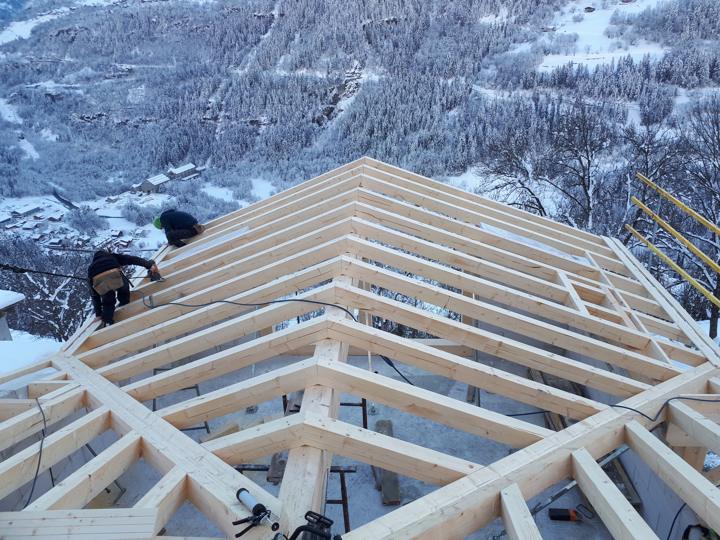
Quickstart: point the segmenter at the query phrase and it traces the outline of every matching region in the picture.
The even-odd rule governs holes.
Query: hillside
[[[164,206],[184,206],[204,220],[365,154],[447,181],[573,225],[628,241],[621,225],[639,219],[628,198],[639,189],[630,179],[640,169],[700,202],[713,201],[705,210],[711,219],[720,214],[720,196],[713,198],[713,182],[720,184],[720,165],[713,165],[698,125],[720,119],[720,101],[711,98],[720,83],[720,9],[714,0],[464,0],[451,3],[429,0],[352,3],[329,0],[180,1],[78,0],[65,2],[33,1],[3,4],[0,31],[0,195],[3,209],[45,201],[55,191],[89,208],[118,218],[94,223],[102,234],[63,222],[58,233],[95,245],[116,230],[136,236],[133,249],[151,249],[158,241],[144,238],[151,215]],[[201,184],[180,185],[155,198],[128,196],[129,186],[187,160],[207,167]],[[11,234],[31,238],[38,232],[19,228]],[[704,181],[686,183],[687,174]]]

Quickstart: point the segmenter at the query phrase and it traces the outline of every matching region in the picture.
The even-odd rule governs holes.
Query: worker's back
[[[172,209],[164,212],[160,215],[160,219],[163,229],[167,230],[188,229],[192,228],[196,224],[198,223],[197,219],[191,215],[185,212]]]

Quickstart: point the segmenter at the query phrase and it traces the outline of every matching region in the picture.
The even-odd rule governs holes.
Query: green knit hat
[[[163,229],[160,217],[158,216],[153,221],[153,225],[158,229]]]

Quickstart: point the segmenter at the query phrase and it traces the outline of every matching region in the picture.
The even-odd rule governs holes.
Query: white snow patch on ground
[[[22,149],[25,154],[25,157],[36,160],[40,157],[40,155],[35,148],[31,142],[26,139],[23,139],[18,142],[18,146]]]
[[[12,105],[4,98],[0,98],[0,118],[10,123],[18,124],[22,124],[23,122],[22,118],[18,114],[16,108]]]
[[[275,192],[275,188],[273,184],[266,180],[257,178],[252,180],[253,188],[252,192],[257,198],[261,200],[269,197]]]
[[[12,341],[0,341],[0,373],[5,373],[16,370],[44,359],[58,351],[61,347],[62,343],[49,338],[38,337],[24,332],[11,330]]]
[[[637,44],[626,50],[618,48],[618,41],[608,37],[605,33],[610,24],[611,17],[616,11],[626,14],[634,14],[657,5],[660,0],[640,0],[627,4],[614,3],[606,8],[601,8],[598,2],[591,3],[586,0],[572,0],[558,16],[552,25],[556,28],[555,35],[578,35],[574,54],[553,54],[545,57],[540,67],[541,71],[546,71],[571,62],[584,64],[591,68],[630,55],[636,60],[640,60],[647,54],[660,57],[667,49],[661,45],[641,40]],[[593,13],[585,13],[584,8],[591,5],[597,8]]]
[[[0,310],[5,309],[15,304],[24,300],[26,298],[23,294],[8,290],[0,290]]]
[[[69,12],[69,8],[61,8],[49,13],[30,19],[22,21],[12,21],[5,29],[0,32],[0,46],[18,39],[25,39],[29,38],[34,28],[40,24],[44,23],[59,17]]]
[[[697,321],[698,326],[700,327],[702,331],[705,335],[709,335],[710,324],[710,320],[704,320],[702,321]],[[716,337],[714,341],[719,344],[720,344],[720,336]],[[720,329],[720,324],[719,327]]]
[[[222,200],[226,200],[231,201],[236,200],[231,190],[228,188],[217,186],[210,184],[205,184],[201,189],[209,195]]]
[[[50,129],[48,128],[43,128],[40,133],[41,137],[46,140],[49,141],[54,142],[58,140],[59,136]]]

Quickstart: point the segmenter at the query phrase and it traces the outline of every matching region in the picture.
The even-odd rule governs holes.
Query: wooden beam
[[[158,534],[172,516],[183,504],[187,497],[187,491],[186,486],[187,474],[180,467],[175,467],[161,478],[133,507],[137,509],[147,509],[156,511],[156,517],[153,534]]]
[[[99,454],[59,483],[28,506],[28,511],[70,509],[85,506],[138,460],[141,454],[141,439],[139,434],[131,433],[122,437]]]
[[[303,443],[302,434],[304,426],[304,415],[294,414],[280,418],[228,435],[203,443],[203,447],[230,465],[235,465],[263,457],[292,448],[300,447]]]
[[[225,534],[235,535],[231,522],[247,516],[248,512],[237,503],[234,493],[241,487],[249,488],[258,501],[277,512],[282,511],[277,499],[230,467],[141,404],[103,377],[74,358],[55,357],[54,364],[68,373],[71,378],[82,380],[89,393],[100,398],[112,411],[113,415],[138,433],[143,438],[143,455],[156,453],[186,471],[194,484],[189,496],[195,506],[208,515]],[[259,537],[259,533],[254,533],[251,538]]]
[[[308,359],[219,389],[209,393],[172,405],[159,410],[158,414],[177,428],[189,427],[280,396],[289,394],[304,388],[317,380],[317,361],[313,359]]]
[[[53,433],[47,435],[42,447],[42,457],[39,470],[38,465],[40,441],[35,443],[6,459],[0,463],[0,499],[5,497],[31,480],[36,470],[40,474],[97,437],[110,428],[110,413],[106,406],[93,411]]]
[[[114,508],[112,509],[87,509],[11,512],[0,512],[0,529],[3,533],[3,540],[55,539],[86,538],[107,540],[146,539],[153,535],[153,524],[156,518],[154,509],[138,509]]]
[[[595,458],[605,455],[624,443],[623,426],[636,414],[629,411],[620,412],[616,409],[607,409],[569,428],[517,452],[446,486],[440,488],[428,495],[405,505],[401,508],[343,535],[343,540],[358,540],[368,538],[379,540],[422,537],[464,537],[480,529],[499,516],[499,492],[511,482],[517,483],[526,498],[531,498],[562,479],[571,476],[571,453],[581,447],[587,448]],[[706,364],[658,385],[641,394],[620,403],[652,415],[671,396],[704,389],[707,378],[718,371]]]
[[[566,379],[593,387],[615,395],[633,395],[648,388],[646,384],[574,360],[483,330],[454,322],[444,317],[352,287],[336,286],[336,293],[339,299],[361,309],[373,310],[376,314],[397,322],[461,344],[470,346],[482,352]]]
[[[338,420],[309,415],[305,419],[301,437],[303,442],[308,445],[329,450],[337,454],[426,482],[445,485],[483,467],[477,464],[397,439],[342,422]]]
[[[676,400],[669,404],[669,421],[675,424],[688,434],[692,440],[699,444],[693,446],[709,448],[714,452],[720,454],[720,425],[707,418],[684,402]]]
[[[312,304],[296,302],[287,302],[268,306],[197,332],[119,361],[98,369],[98,373],[113,381],[119,381],[204,351],[255,332],[266,327],[316,310]],[[297,296],[298,299],[321,301],[327,302],[332,299],[333,286],[326,285]]]
[[[517,448],[526,446],[554,433],[553,431],[485,409],[415,386],[371,373],[353,366],[318,360],[318,382],[367,399],[470,433],[501,442]]]
[[[33,408],[37,407],[35,400],[33,399],[4,398],[0,398],[0,422],[7,420],[23,412],[25,412]]]
[[[598,335],[616,343],[642,350],[649,342],[648,336],[631,328],[582,313],[576,309],[550,301],[536,295],[516,290],[473,275],[414,256],[390,249],[382,245],[353,237],[349,238],[348,244],[357,256],[385,263],[393,267],[399,268],[417,275],[421,275],[455,287],[476,295],[479,299],[503,304],[531,314]],[[569,297],[573,296],[574,290],[570,284],[563,282]],[[561,273],[561,280],[567,274]],[[454,251],[454,257],[459,257]]]
[[[85,394],[78,384],[72,384],[61,388],[39,399],[44,412],[47,425],[51,426],[66,417],[85,404]],[[39,432],[43,429],[43,416],[38,408],[34,407],[5,421],[0,424],[0,452],[32,435]]]
[[[665,380],[680,373],[679,369],[630,350],[592,338],[504,308],[464,296],[428,283],[420,283],[415,279],[411,279],[397,273],[385,270],[377,266],[357,261],[351,263],[350,271],[355,277],[382,287],[408,295],[436,306],[441,306],[500,328],[510,328],[515,332],[551,345],[621,367],[635,374],[660,380]]]
[[[224,301],[196,309],[174,305],[162,306],[147,310],[145,314],[135,317],[131,325],[143,328],[79,355],[80,360],[93,367],[102,366],[117,358],[140,351],[164,341],[168,341],[203,327],[226,320],[231,317],[239,317],[257,310],[258,307],[237,305],[230,303],[258,304],[293,294],[298,290],[315,285],[333,277],[340,269],[341,258],[334,258],[276,279],[272,278],[272,272],[267,273],[268,281],[263,281],[261,276],[254,277],[259,286],[251,280],[239,288],[249,287],[236,294],[226,296],[223,291],[212,288],[198,295],[180,299],[181,304],[197,305],[217,301]]]
[[[528,508],[524,498],[517,484],[511,484],[500,491],[501,509],[501,514],[509,540],[543,540],[540,532]]]
[[[694,511],[714,529],[720,529],[720,491],[691,466],[682,459],[636,421],[631,421],[626,426],[625,430],[626,442],[653,471]]]
[[[308,510],[324,513],[328,472],[332,462],[332,454],[325,449],[308,446],[301,446],[290,449],[280,489],[279,497],[283,505],[286,520],[285,525],[286,530],[293,531],[305,522],[304,516]],[[339,404],[339,394],[332,385],[322,385],[318,379],[305,385],[300,410],[303,415],[311,414],[324,418],[336,418]],[[315,362],[343,365],[347,360],[348,346],[339,341],[326,339],[317,343],[314,356]],[[337,308],[328,308],[328,316],[334,318],[347,316]]]
[[[532,381],[514,374],[441,351],[395,335],[349,321],[334,323],[330,329],[331,335],[358,347],[362,347],[375,354],[382,354],[442,376],[500,394],[530,405],[543,407],[573,419],[583,419],[606,408],[604,404]]]
[[[627,500],[586,449],[580,448],[572,453],[573,476],[578,485],[615,539],[620,540],[658,540],[657,536]]]
[[[27,385],[27,394],[29,399],[33,399],[47,394],[70,383],[72,381],[62,380],[57,381],[42,381],[32,382]]]
[[[326,337],[328,325],[326,317],[319,317],[300,324],[251,341],[199,359],[125,386],[123,388],[128,394],[139,400],[147,400],[197,383],[233,372],[252,364],[258,363],[282,354],[287,354],[305,345]]]

